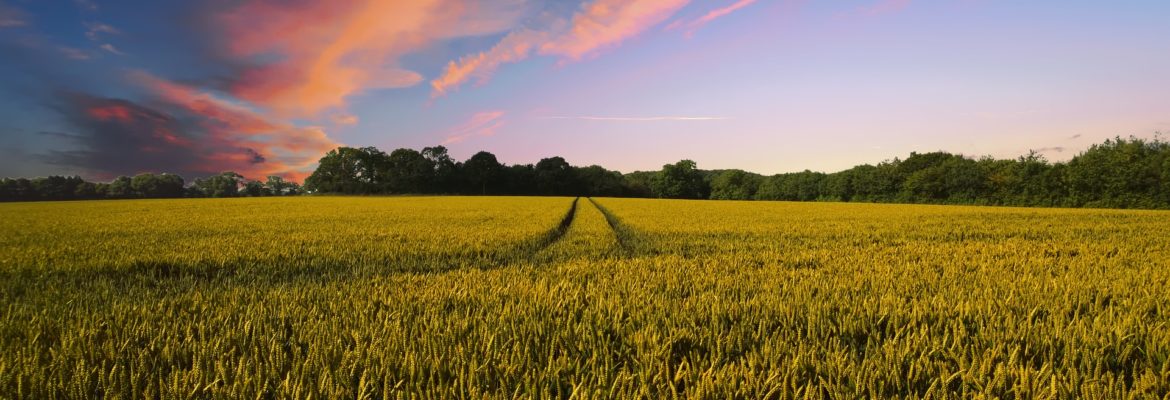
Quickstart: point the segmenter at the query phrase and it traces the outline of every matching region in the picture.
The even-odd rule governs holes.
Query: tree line
[[[200,179],[187,186],[181,177],[171,174],[143,174],[133,177],[120,177],[109,183],[90,183],[78,177],[53,176],[41,179],[0,179],[0,200],[15,201],[115,198],[217,197],[319,194],[381,195],[386,194],[531,195],[747,200],[824,201],[1071,207],[1170,208],[1170,144],[1159,136],[1151,139],[1117,137],[1091,147],[1066,162],[1050,162],[1036,151],[1015,159],[973,158],[945,152],[912,153],[904,159],[897,158],[874,165],[866,164],[835,173],[805,171],[766,176],[741,170],[700,170],[691,159],[665,165],[659,171],[641,171],[624,174],[596,165],[582,167],[570,165],[563,157],[547,157],[534,164],[505,165],[489,152],[479,152],[464,161],[455,161],[442,145],[418,150],[402,148],[386,153],[374,147],[340,147],[327,153],[302,187],[273,175],[263,182],[250,180],[231,172]]]
[[[270,176],[264,181],[249,180],[234,172],[225,172],[220,174],[194,180],[188,185],[180,175],[164,173],[143,173],[131,177],[121,176],[107,183],[86,181],[78,176],[52,176],[32,179],[20,178],[10,178],[0,179],[0,201],[98,200],[103,199],[180,198],[262,196],[282,196],[303,194],[303,190],[298,183],[286,180],[278,176]]]

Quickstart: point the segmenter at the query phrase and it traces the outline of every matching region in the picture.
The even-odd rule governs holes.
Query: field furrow
[[[560,261],[583,259],[600,259],[617,255],[621,249],[615,233],[607,222],[605,217],[592,201],[577,201],[576,206],[576,215],[568,226],[564,236],[537,254],[535,260],[539,263],[550,263]]]

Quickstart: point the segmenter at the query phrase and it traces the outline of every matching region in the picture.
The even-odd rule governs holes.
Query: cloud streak
[[[127,54],[118,49],[110,43],[105,43],[99,46],[100,49],[112,54],[123,56]]]
[[[503,64],[518,62],[529,58],[533,53],[559,57],[562,63],[575,61],[594,56],[607,49],[615,47],[666,20],[687,4],[690,0],[595,0],[582,5],[569,21],[558,20],[539,29],[526,28],[513,31],[489,50],[466,56],[449,63],[440,76],[431,81],[432,97],[441,97],[473,79],[484,82]]]
[[[474,114],[469,120],[453,128],[448,134],[442,145],[447,145],[459,143],[474,137],[482,137],[493,136],[504,124],[503,117],[505,113],[502,111],[487,111]]]
[[[719,18],[721,18],[756,2],[756,0],[740,0],[730,5],[713,10],[694,20],[688,22],[678,21],[669,25],[667,28],[668,30],[677,29],[685,29],[688,37],[693,35],[695,31],[701,28],[707,24]]]

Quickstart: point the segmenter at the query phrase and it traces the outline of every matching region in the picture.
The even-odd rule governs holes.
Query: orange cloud
[[[584,5],[572,18],[565,29],[563,19],[541,30],[525,29],[514,31],[505,37],[490,50],[463,57],[449,63],[440,76],[431,82],[433,97],[441,96],[474,78],[484,82],[501,64],[518,62],[527,58],[534,52],[561,57],[563,61],[576,61],[622,43],[665,20],[687,4],[690,0],[596,0]]]
[[[243,72],[231,90],[234,95],[275,111],[284,116],[313,117],[326,110],[343,108],[347,97],[369,90],[412,86],[422,81],[421,75],[401,67],[399,60],[407,54],[424,49],[437,41],[454,37],[492,33],[509,29],[521,15],[522,3],[515,1],[492,5],[468,4],[453,0],[422,0],[400,1],[367,0],[347,1],[312,0],[293,2],[270,0],[251,0],[219,16],[216,21],[223,27],[227,52],[232,56],[252,61],[256,66]]]
[[[468,121],[455,127],[448,133],[447,138],[441,143],[444,145],[459,143],[472,137],[481,137],[494,135],[504,124],[502,118],[504,115],[504,111],[488,111],[474,114]]]
[[[692,21],[686,22],[678,21],[669,25],[667,29],[673,29],[685,27],[687,31],[686,35],[691,36],[697,30],[708,23],[743,8],[756,2],[756,0],[740,0],[731,5],[713,10],[698,18]]]
[[[533,50],[546,41],[547,33],[525,29],[513,32],[506,36],[490,50],[461,58],[457,61],[451,61],[447,66],[440,77],[431,82],[432,90],[432,97],[442,96],[449,91],[474,77],[483,82],[502,64],[517,62],[527,58]]]
[[[196,147],[207,154],[203,159],[207,164],[188,167],[197,170],[233,170],[249,177],[261,177],[269,175],[279,175],[292,179],[300,179],[307,175],[321,155],[340,145],[327,136],[322,129],[315,127],[298,127],[291,124],[275,120],[244,106],[217,97],[209,93],[155,77],[143,72],[133,72],[130,78],[146,87],[162,102],[198,117],[196,123],[205,135]],[[226,149],[246,149],[246,151],[223,151]]]
[[[689,0],[597,0],[587,5],[573,17],[569,32],[542,46],[541,53],[561,56],[571,60],[579,60],[606,48],[616,46],[665,20],[687,4]]]

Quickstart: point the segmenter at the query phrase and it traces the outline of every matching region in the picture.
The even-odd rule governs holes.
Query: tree
[[[577,177],[573,168],[566,160],[561,157],[551,157],[542,159],[535,165],[536,184],[536,193],[543,195],[550,195],[569,196],[581,194],[580,186]]]
[[[537,195],[536,174],[535,167],[531,164],[516,164],[503,168],[502,188],[501,193],[513,195]]]
[[[575,174],[581,186],[584,195],[599,197],[618,197],[626,195],[622,173],[611,171],[597,165],[590,166],[581,168],[575,168]]]
[[[265,196],[270,195],[265,189],[264,185],[262,182],[254,180],[248,180],[243,183],[243,187],[240,193],[244,196],[251,197],[261,197]]]
[[[69,200],[74,198],[78,186],[85,182],[78,176],[67,177],[61,176],[48,176],[50,177],[36,178],[31,181],[32,189],[38,200]]]
[[[622,175],[623,196],[648,198],[655,197],[652,187],[654,179],[658,175],[658,171],[637,171]]]
[[[495,193],[498,188],[494,187],[499,181],[503,172],[504,167],[500,164],[494,155],[484,151],[480,151],[467,160],[463,165],[463,171],[468,180],[471,185],[470,189],[485,195],[489,193],[489,186],[491,186],[491,193]]]
[[[143,173],[131,178],[130,186],[136,197],[149,198],[176,198],[183,197],[185,193],[185,184],[183,178],[178,175],[162,173],[157,175],[150,173]]]
[[[685,159],[673,164],[665,164],[663,168],[651,181],[651,188],[656,197],[663,198],[702,199],[707,198],[710,190],[701,173],[697,170],[695,161]]]
[[[448,155],[448,151],[445,147],[441,146],[426,147],[421,151],[421,155],[432,165],[433,169],[432,177],[426,190],[432,193],[452,193],[458,190],[460,183],[460,173],[458,164]]]
[[[435,172],[433,163],[419,152],[412,149],[400,148],[392,152],[388,157],[387,170],[385,174],[388,189],[390,193],[424,193],[428,190]]]
[[[264,188],[270,195],[277,196],[282,196],[296,193],[288,193],[291,188],[295,183],[284,180],[281,176],[270,175],[272,176],[267,176],[264,184]]]
[[[14,179],[6,178],[0,181],[0,201],[31,201],[38,200],[34,189],[30,180],[23,178]]]
[[[107,193],[109,198],[119,199],[124,198],[129,198],[134,196],[135,192],[132,186],[132,178],[124,176],[120,176],[110,182]]]
[[[202,179],[196,179],[194,183],[207,197],[235,197],[239,195],[240,186],[244,182],[245,178],[237,173],[229,171]]]
[[[388,155],[373,147],[360,148],[340,147],[330,151],[319,160],[318,168],[305,180],[306,189],[314,192],[329,193],[362,194],[381,193],[385,188],[386,181],[382,175],[389,169]]]
[[[710,199],[741,200],[749,200],[754,198],[761,184],[762,177],[756,174],[752,174],[741,170],[734,169],[721,172],[712,179]]]

